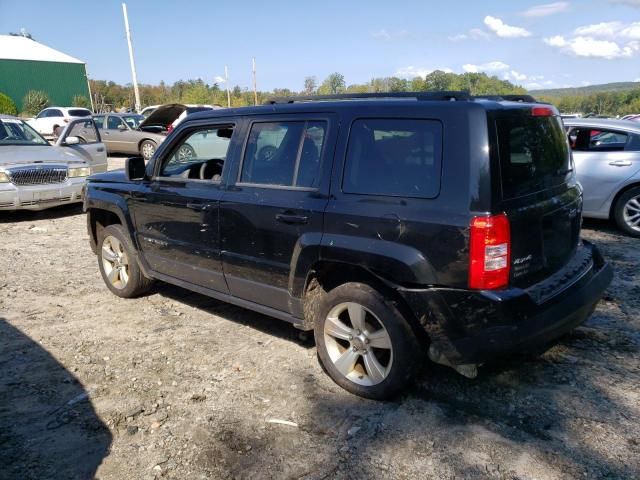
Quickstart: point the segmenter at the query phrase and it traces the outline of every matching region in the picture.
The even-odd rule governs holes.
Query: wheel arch
[[[635,180],[635,181],[626,185],[617,192],[613,198],[610,205],[609,210],[609,219],[614,221],[615,217],[615,209],[619,198],[632,188],[640,187],[640,180]]]

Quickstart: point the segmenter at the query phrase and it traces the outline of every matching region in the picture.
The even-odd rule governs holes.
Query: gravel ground
[[[541,357],[508,359],[482,368],[478,379],[469,380],[444,367],[429,364],[402,397],[386,404],[357,398],[336,387],[318,365],[312,340],[288,324],[161,283],[146,297],[127,301],[111,295],[102,282],[85,232],[85,217],[77,206],[41,212],[0,215],[0,434],[0,479],[105,479],[306,478],[502,478],[515,479],[640,478],[640,331],[638,265],[638,241],[622,235],[606,222],[586,222],[583,236],[599,245],[616,270],[615,280],[592,318]]]

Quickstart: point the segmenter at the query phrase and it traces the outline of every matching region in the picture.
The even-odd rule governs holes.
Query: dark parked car
[[[126,170],[91,176],[85,201],[91,245],[108,288],[121,298],[143,294],[155,278],[290,322],[303,330],[314,330],[319,358],[333,380],[352,393],[371,398],[386,398],[405,385],[424,352],[432,359],[473,377],[477,366],[500,354],[542,348],[589,317],[611,280],[613,271],[593,245],[580,239],[582,192],[574,174],[568,142],[557,110],[528,98],[472,98],[456,92],[349,96],[331,99],[287,99],[265,106],[203,112],[187,117],[164,142],[148,166],[139,158],[128,159]],[[193,142],[205,153],[181,154]]]

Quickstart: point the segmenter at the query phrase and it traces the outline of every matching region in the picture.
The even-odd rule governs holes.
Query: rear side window
[[[286,121],[284,122],[274,122],[256,123],[252,126],[246,148],[240,178],[240,183],[303,187],[312,188],[318,185],[319,179],[321,155],[327,128],[326,121]]]
[[[496,119],[498,146],[502,177],[502,188],[504,198],[512,198],[535,192],[556,185],[563,183],[569,168],[569,157],[568,142],[560,121],[559,117],[536,117],[521,115]]]
[[[101,129],[103,128],[104,120],[105,117],[103,116],[94,116],[93,118],[97,128]]]
[[[360,119],[353,122],[351,129],[343,180],[343,189],[344,193],[427,198],[433,198],[438,195],[440,186],[442,147],[442,124],[434,120],[410,119]]]
[[[90,110],[84,109],[71,109],[68,111],[69,115],[69,116],[80,117],[90,116],[91,114]]]
[[[624,151],[628,141],[628,133],[600,129],[579,127],[572,129],[569,135],[569,139],[572,150],[577,151]]]

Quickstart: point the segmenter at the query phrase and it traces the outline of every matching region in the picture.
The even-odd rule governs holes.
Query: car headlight
[[[77,177],[85,177],[90,175],[90,168],[88,167],[78,167],[76,168],[69,168],[68,172],[70,172],[68,174],[70,178]]]
[[[3,172],[0,171],[0,183],[9,183],[10,181],[10,179],[7,173]]]

